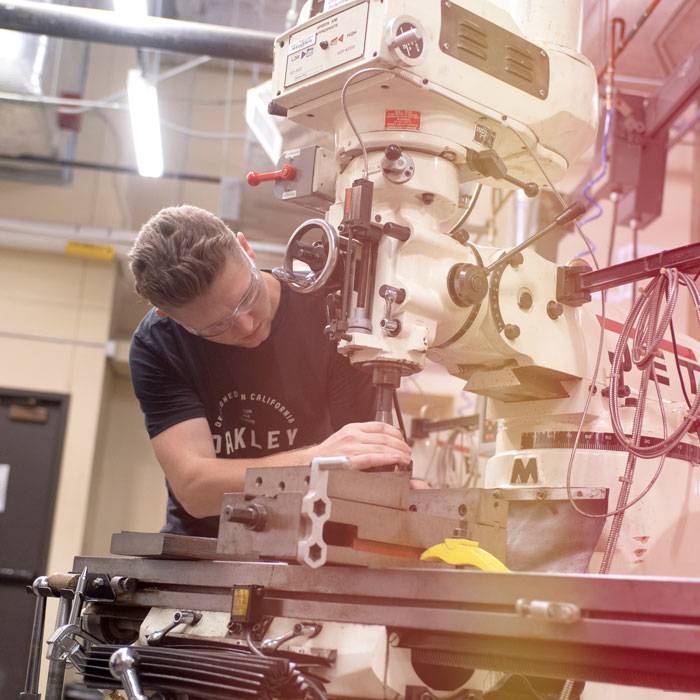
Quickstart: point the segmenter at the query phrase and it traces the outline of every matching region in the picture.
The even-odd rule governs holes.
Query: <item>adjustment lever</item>
[[[539,192],[539,186],[533,182],[525,182],[514,177],[508,174],[506,164],[494,150],[490,149],[478,152],[471,149],[467,149],[467,164],[472,168],[486,177],[491,177],[495,179],[502,179],[513,184],[522,189],[528,197],[535,197]]]
[[[319,623],[303,622],[295,623],[292,629],[288,632],[275,638],[266,640],[262,644],[260,649],[264,652],[274,652],[278,650],[281,645],[298,637],[305,636],[310,639],[316,637],[324,627]]]
[[[173,621],[163,629],[151,633],[146,637],[146,641],[149,646],[153,646],[158,644],[176,627],[180,625],[192,626],[198,623],[202,616],[201,613],[187,610],[182,610],[175,613],[173,617]]]
[[[128,700],[148,700],[147,696],[142,692],[141,685],[136,670],[138,662],[138,657],[137,652],[128,647],[123,647],[115,651],[110,657],[109,666],[110,672],[114,678],[120,681],[127,696]]]
[[[401,330],[401,321],[392,317],[393,304],[402,304],[406,298],[406,291],[402,288],[398,288],[388,285],[381,285],[379,292],[379,296],[385,300],[386,308],[384,318],[381,319],[380,326],[385,334],[392,337],[398,335]]]
[[[267,181],[288,180],[294,180],[297,174],[297,170],[292,164],[284,164],[279,170],[261,173],[254,171],[250,171],[246,177],[247,181],[250,186],[257,186],[261,183]]]
[[[530,198],[536,197],[539,193],[539,187],[536,183],[532,182],[525,182],[507,174],[503,176],[504,180],[513,184],[522,189],[526,196]]]
[[[508,251],[484,269],[488,276],[497,268],[505,265],[507,261],[513,258],[526,248],[533,244],[542,237],[554,229],[560,226],[566,225],[580,216],[586,211],[586,207],[580,202],[576,201],[564,210],[549,224],[544,227],[534,234],[527,238],[521,243]]]

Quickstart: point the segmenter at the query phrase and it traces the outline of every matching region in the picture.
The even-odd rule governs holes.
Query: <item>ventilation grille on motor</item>
[[[488,41],[486,33],[481,30],[475,23],[468,21],[463,21],[459,23],[458,38],[458,42],[457,46],[459,50],[466,52],[479,59],[486,61],[488,57]]]
[[[529,83],[534,83],[534,59],[528,52],[512,46],[506,46],[505,63],[505,71],[514,75]]]
[[[228,700],[232,698],[255,698],[300,697],[303,693],[302,687],[308,678],[288,659],[277,657],[266,657],[232,649],[200,646],[179,645],[175,647],[131,647],[137,661],[135,670],[143,690],[185,694],[192,700],[196,698],[216,700]],[[79,669],[87,686],[104,689],[121,688],[120,683],[110,674],[109,663],[111,655],[121,647],[117,645],[95,645],[90,650]]]
[[[440,45],[441,51],[503,82],[530,94],[539,99],[546,99],[549,93],[549,58],[545,50],[521,36],[498,25],[448,0],[442,0],[441,7]]]

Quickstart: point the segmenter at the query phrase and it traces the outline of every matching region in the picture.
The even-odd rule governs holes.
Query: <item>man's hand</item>
[[[350,459],[352,468],[359,470],[396,464],[407,465],[411,462],[411,454],[410,449],[403,439],[401,432],[393,426],[381,422],[349,423],[318,445],[309,449],[310,457],[346,456]]]
[[[412,478],[410,481],[410,488],[413,490],[431,490],[431,487],[425,480],[421,479]]]

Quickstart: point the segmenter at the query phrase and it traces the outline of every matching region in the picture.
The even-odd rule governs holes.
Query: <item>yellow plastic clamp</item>
[[[508,572],[509,570],[500,560],[485,550],[480,548],[478,542],[466,539],[456,538],[447,538],[441,543],[433,546],[426,550],[420,557],[421,561],[442,561],[453,566],[472,566],[484,571],[497,572]]]

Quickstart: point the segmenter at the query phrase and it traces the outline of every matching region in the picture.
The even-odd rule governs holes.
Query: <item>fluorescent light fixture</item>
[[[127,89],[133,140],[139,175],[146,177],[160,177],[163,173],[163,161],[159,111],[156,87],[145,79],[140,69],[133,69],[128,72]]]
[[[32,66],[30,81],[33,90],[38,94],[40,94],[42,90],[41,79],[44,68],[48,43],[48,38],[45,34],[39,37],[36,52]]]
[[[147,0],[113,0],[115,12],[127,18],[133,19],[137,19],[148,16],[148,11]]]

